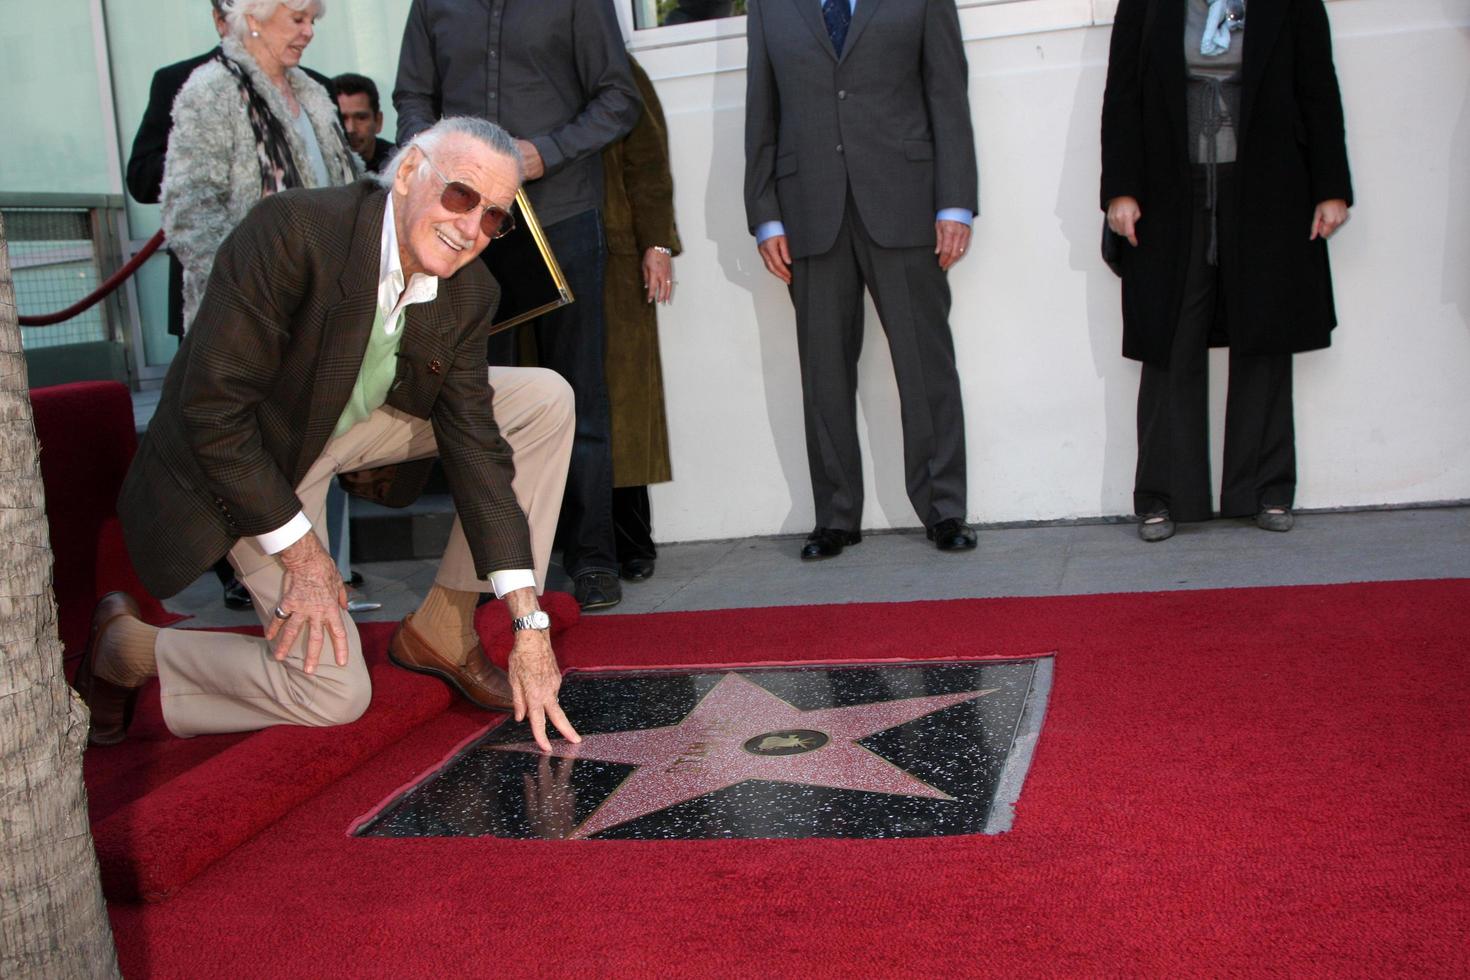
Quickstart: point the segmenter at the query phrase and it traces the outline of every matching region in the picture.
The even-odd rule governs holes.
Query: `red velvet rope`
[[[117,288],[145,262],[164,242],[164,232],[160,228],[140,250],[137,254],[89,295],[75,304],[56,313],[37,316],[19,316],[19,324],[26,327],[40,327],[52,325],[73,318],[102,300]]]

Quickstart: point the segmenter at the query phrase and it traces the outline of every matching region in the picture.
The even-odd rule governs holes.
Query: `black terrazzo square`
[[[561,705],[584,739],[578,746],[555,737],[552,756],[541,755],[524,724],[499,723],[368,818],[354,831],[358,836],[607,839],[903,838],[989,833],[1007,830],[1044,715],[1050,685],[1052,657],[1017,660],[682,672],[569,673],[561,690]]]

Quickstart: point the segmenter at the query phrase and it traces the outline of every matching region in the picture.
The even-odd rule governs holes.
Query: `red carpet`
[[[1470,926],[1470,581],[1453,581],[585,618],[558,646],[575,666],[1011,655],[1058,650],[1049,713],[1011,833],[994,837],[891,841],[519,842],[490,840],[348,839],[348,825],[487,721],[485,715],[453,706],[377,753],[157,904],[111,906],[120,957],[127,976],[202,977],[1001,975],[1147,975],[1464,976],[1470,969],[1464,936]],[[913,647],[915,619],[930,624],[921,649]]]
[[[53,562],[53,587],[58,609],[58,630],[71,670],[80,658],[90,629],[90,617],[99,597],[113,590],[127,590],[137,599],[146,622],[166,626],[181,618],[169,614],[143,587],[127,555],[115,509],[119,489],[137,445],[130,392],[125,385],[110,381],[74,383],[31,389],[30,396],[38,444]]]
[[[128,740],[116,746],[89,748],[84,761],[92,824],[105,894],[111,899],[154,901],[168,896],[203,870],[291,810],[451,705],[451,692],[441,681],[394,667],[385,656],[395,624],[366,623],[359,628],[373,688],[371,707],[358,722],[332,730],[281,726],[250,734],[178,739],[169,734],[163,720],[156,682],[143,691]],[[503,657],[510,644],[510,628],[499,608],[487,607],[477,620],[485,646]],[[554,638],[578,620],[576,601],[564,593],[547,593],[542,604],[555,615]]]

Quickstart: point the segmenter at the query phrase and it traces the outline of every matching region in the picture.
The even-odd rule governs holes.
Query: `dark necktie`
[[[823,0],[822,8],[823,18],[836,53],[840,57],[842,53],[846,35],[851,21],[851,13],[850,0]]]

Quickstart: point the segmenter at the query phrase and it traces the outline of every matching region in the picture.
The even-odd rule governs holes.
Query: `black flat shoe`
[[[248,610],[253,608],[253,601],[249,591],[238,578],[232,578],[223,588],[223,602],[226,607],[235,610]]]
[[[1291,509],[1287,507],[1269,505],[1262,508],[1255,517],[1255,522],[1260,529],[1276,532],[1287,532],[1291,530],[1294,524],[1294,518]]]
[[[826,559],[839,556],[845,546],[861,543],[861,532],[818,527],[809,534],[800,554],[801,559],[805,561]]]
[[[1148,543],[1155,543],[1166,540],[1173,536],[1176,530],[1174,522],[1167,511],[1159,511],[1143,515],[1138,526],[1138,534],[1141,540]]]
[[[926,535],[929,540],[934,542],[939,551],[952,551],[973,550],[977,545],[977,537],[973,528],[960,518],[950,518],[939,522],[931,528],[926,529]]]
[[[621,563],[620,574],[622,579],[630,581],[645,581],[653,576],[655,569],[655,563],[654,559],[633,558]]]
[[[574,578],[574,595],[581,609],[587,611],[609,608],[618,604],[622,598],[621,585],[616,575],[602,571],[592,571],[579,574]]]

